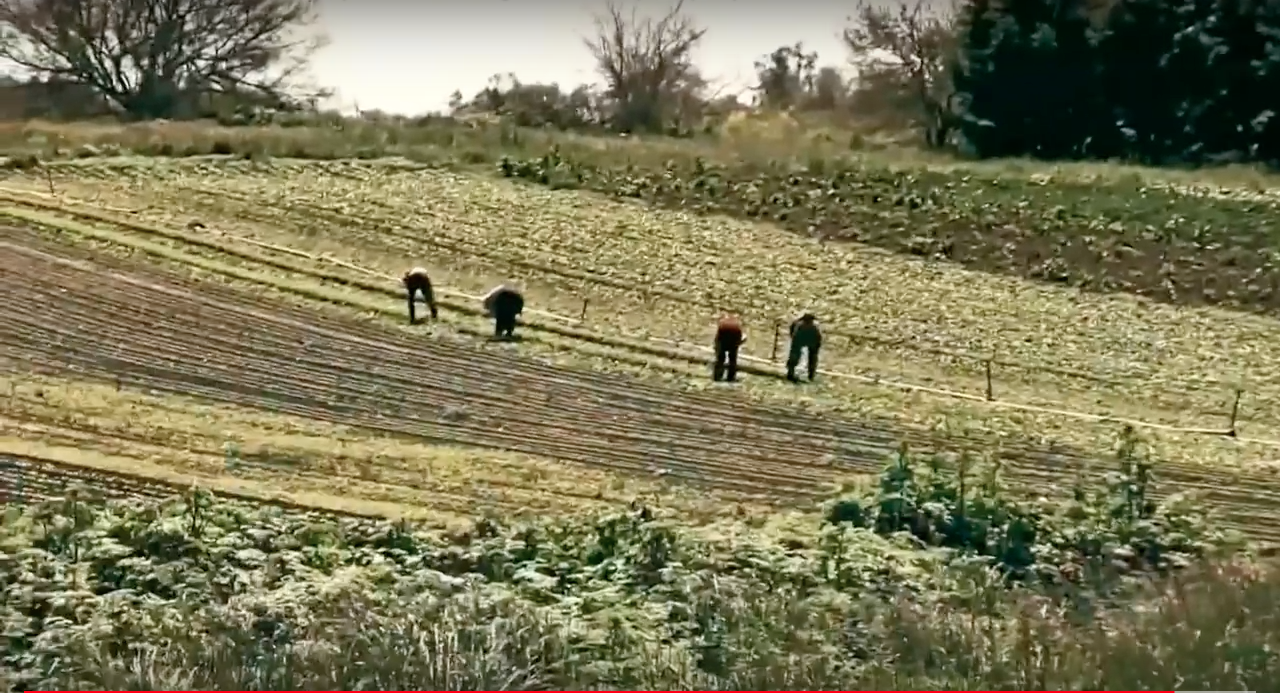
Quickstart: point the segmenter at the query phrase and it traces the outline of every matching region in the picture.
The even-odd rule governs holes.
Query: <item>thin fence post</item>
[[[1231,408],[1230,415],[1228,434],[1233,437],[1237,435],[1237,423],[1240,403],[1242,396],[1242,390],[1236,387],[1234,400]]]
[[[772,344],[771,361],[777,362],[780,335],[780,322],[775,321],[774,325],[773,342]]]
[[[580,317],[580,322],[584,322],[587,313],[589,302],[589,298],[584,298],[581,310]]]
[[[986,388],[985,394],[987,401],[994,401],[993,379],[992,372],[993,359],[989,358],[984,361]]]

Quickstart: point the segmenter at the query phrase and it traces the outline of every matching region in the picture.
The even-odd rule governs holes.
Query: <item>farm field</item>
[[[778,406],[785,396],[760,396],[758,405],[730,392],[682,392],[665,384],[591,370],[560,337],[562,368],[516,353],[537,342],[536,333],[522,345],[486,345],[439,327],[431,338],[405,325],[396,292],[347,287],[326,297],[342,305],[321,309],[316,299],[284,301],[262,289],[304,295],[293,278],[248,289],[247,273],[234,281],[210,281],[219,270],[225,278],[247,270],[203,248],[152,245],[144,262],[141,227],[93,225],[46,213],[23,212],[18,204],[5,212],[11,219],[26,218],[31,225],[6,227],[0,251],[0,289],[13,298],[3,307],[5,360],[44,373],[75,372],[74,380],[101,379],[160,395],[187,395],[435,445],[456,445],[520,453],[620,474],[711,490],[727,502],[771,503],[802,510],[827,494],[837,477],[874,471],[902,439],[920,448],[979,450],[994,443],[987,432],[931,431],[890,418],[837,416],[812,397],[809,407]],[[1280,538],[1274,507],[1280,502],[1280,480],[1264,469],[1232,468],[1171,459],[1158,466],[1164,492],[1200,492],[1221,513],[1224,524],[1260,539]],[[1026,438],[993,441],[1008,466],[1006,475],[1015,486],[1066,490],[1075,480],[1109,471],[1101,455]],[[357,473],[351,487],[370,500],[406,505],[464,503],[445,480],[417,495],[387,486],[386,477],[404,487],[419,485],[414,472],[392,464],[365,491]],[[273,485],[320,493],[326,483],[258,469]],[[193,446],[207,455],[198,464],[211,473],[219,465],[217,441],[207,437]],[[312,471],[347,484],[340,460]],[[514,503],[537,506],[537,494],[505,490]],[[761,389],[795,393],[761,376]],[[501,496],[472,488],[474,498]],[[191,274],[176,271],[185,262]]]
[[[4,355],[12,364],[50,371],[69,369],[80,375],[163,393],[191,394],[419,440],[520,452],[595,465],[610,470],[703,483],[745,497],[803,498],[825,492],[833,463],[813,450],[833,447],[839,440],[816,420],[781,411],[740,409],[732,400],[694,399],[601,376],[570,372],[476,352],[474,347],[411,341],[393,333],[370,338],[367,330],[210,288],[201,293],[95,269],[82,261],[8,243],[0,251],[5,271],[2,287],[14,300],[7,304]],[[893,442],[867,432],[869,450],[842,451],[872,470]],[[796,433],[812,439],[813,448],[790,444]],[[525,469],[537,485],[536,467]]]
[[[574,157],[547,167],[528,150],[505,181],[468,141],[428,143],[430,168],[399,160],[306,162],[259,156],[312,150],[314,131],[271,130],[279,151],[261,152],[263,133],[168,123],[99,128],[107,152],[123,133],[161,154],[192,154],[206,141],[236,156],[182,160],[124,157],[10,166],[0,189],[0,530],[10,569],[0,605],[10,627],[0,680],[14,690],[1262,689],[1277,676],[1275,552],[1280,545],[1280,333],[1263,284],[1234,296],[1159,296],[1149,281],[1153,248],[1177,246],[1168,287],[1193,286],[1231,257],[1210,247],[1239,219],[1260,240],[1270,192],[1224,214],[1226,207],[1169,204],[1182,173],[1126,182],[1116,168],[1089,203],[1055,174],[1040,194],[1029,188],[1043,168],[991,185],[1010,171],[991,166],[916,161],[890,176],[880,162],[852,174],[750,170],[695,143],[671,149],[576,138]],[[780,381],[774,325],[807,308],[821,313],[829,336],[820,383],[795,386]],[[713,319],[722,308],[745,312],[752,356],[743,383],[710,383],[707,346]],[[503,279],[524,283],[531,299],[518,344],[489,343],[476,295]],[[430,266],[443,308],[439,322],[407,326],[397,276],[409,263]],[[1089,265],[1165,212],[1182,218],[1134,259]],[[858,245],[810,239],[803,214],[859,216]],[[1021,271],[1037,249],[1096,223],[1100,236],[1055,254],[1057,278]],[[406,145],[386,131],[330,132],[332,152],[376,152]],[[1212,432],[1138,426],[1142,445],[1119,429],[1126,418]],[[1233,439],[1222,433],[1237,387],[1246,390]],[[983,265],[1001,238],[1015,246],[1008,263]],[[808,194],[845,174],[830,200],[808,205]],[[123,501],[83,504],[71,487]],[[719,163],[692,176],[694,152]],[[968,237],[967,257],[939,251]],[[0,150],[11,147],[12,130],[0,124]],[[1244,200],[1239,190],[1194,192]]]
[[[641,479],[622,479],[595,469],[500,451],[427,444],[300,416],[203,402],[186,396],[154,394],[108,382],[78,381],[21,372],[16,362],[6,362],[15,372],[0,376],[0,392],[8,396],[0,420],[0,451],[14,457],[0,489],[7,497],[28,502],[46,499],[65,488],[58,480],[84,468],[97,475],[85,482],[91,489],[111,495],[114,487],[133,488],[119,479],[138,481],[138,497],[163,498],[194,483],[234,497],[281,502],[342,513],[415,519],[442,525],[469,519],[484,511],[511,517],[623,506],[660,488]],[[663,489],[664,502],[692,517],[706,516],[732,506],[725,498],[695,499],[678,488]]]
[[[0,151],[27,160],[132,153],[167,157],[218,154],[257,159],[299,158],[326,161],[402,157],[431,165],[497,172],[531,183],[641,199],[672,209],[769,221],[800,235],[854,240],[895,253],[926,256],[978,270],[1100,292],[1128,292],[1175,305],[1218,305],[1277,315],[1280,298],[1280,247],[1274,220],[1280,213],[1280,178],[1257,167],[1233,166],[1194,170],[1159,169],[1100,162],[1055,163],[1019,160],[974,162],[896,145],[885,149],[859,135],[758,115],[738,121],[709,138],[606,137],[515,127],[508,124],[432,119],[414,124],[355,120],[284,127],[224,127],[209,123],[0,123]]]
[[[293,279],[325,285],[361,307],[396,315],[394,277],[408,264],[427,264],[442,287],[474,296],[501,279],[518,279],[531,294],[531,306],[554,315],[529,314],[528,323],[578,327],[606,336],[656,339],[703,360],[717,305],[744,311],[749,335],[747,353],[769,360],[775,326],[808,306],[823,316],[830,335],[825,369],[961,392],[977,402],[835,378],[803,390],[751,377],[740,388],[757,399],[902,420],[918,429],[957,428],[993,437],[1047,438],[1106,455],[1118,426],[1034,409],[1065,410],[1200,429],[1225,430],[1237,387],[1244,389],[1238,419],[1239,440],[1162,430],[1151,431],[1150,442],[1159,457],[1218,465],[1263,464],[1279,459],[1280,412],[1264,403],[1280,393],[1280,325],[1270,318],[1218,309],[1178,307],[998,277],[849,244],[825,245],[768,225],[692,215],[400,164],[114,159],[51,164],[47,174],[12,175],[5,184],[15,205],[61,205],[98,214],[96,223],[212,261],[292,267]],[[695,388],[711,387],[700,368],[683,363],[676,382]],[[983,360],[971,356],[992,356],[994,405],[982,402],[986,388]],[[558,346],[555,356],[569,362],[582,360],[579,348]],[[377,285],[377,304],[352,282]],[[170,230],[164,238],[129,225]],[[185,231],[191,221],[201,221],[209,230]]]
[[[715,690],[927,688],[902,682],[1019,690],[1033,679],[1062,690],[1160,690],[1179,682],[1205,690],[1266,690],[1278,667],[1266,653],[1276,646],[1274,574],[1244,565],[1183,569],[1175,582],[1138,574],[1121,602],[1063,614],[1054,599],[996,580],[974,584],[973,547],[961,545],[959,553],[920,550],[902,537],[826,525],[812,516],[776,513],[699,527],[650,507],[508,521],[490,517],[447,531],[370,518],[344,518],[228,503],[194,491],[167,503],[67,501],[26,508],[4,507],[0,533],[9,567],[0,613],[10,625],[0,676],[10,689],[177,690],[344,690],[369,681],[386,690]],[[1040,506],[1039,528],[1032,547],[1048,568],[1096,563],[1096,547],[1155,546],[1166,570],[1189,565],[1215,537],[1196,512],[1173,510],[1132,537],[1136,519],[1106,512],[1084,518]],[[1009,529],[1011,499],[978,491],[968,511]],[[945,523],[969,514],[939,485],[921,481],[915,503],[946,507]],[[242,634],[280,632],[307,645],[283,646]],[[1019,645],[1056,653],[1053,657],[1016,657]],[[52,639],[57,647],[26,647]]]
[[[1244,186],[1215,184],[1215,171],[1171,175],[1167,172],[1094,164],[1059,166],[1013,162],[894,162],[882,156],[852,154],[804,159],[710,161],[686,152],[654,165],[551,148],[532,157],[505,157],[499,168],[504,176],[554,188],[588,190],[623,198],[638,198],[665,208],[772,222],[801,236],[859,242],[898,254],[928,258],[976,270],[1093,292],[1137,295],[1171,305],[1215,305],[1280,316],[1280,246],[1274,221],[1280,214],[1275,178],[1258,174]]]

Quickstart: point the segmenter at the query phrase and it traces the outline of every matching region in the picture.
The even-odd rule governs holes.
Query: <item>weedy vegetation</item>
[[[8,635],[3,670],[11,688],[240,689],[380,688],[477,690],[602,689],[852,689],[872,687],[1017,687],[1265,689],[1277,672],[1276,581],[1270,569],[1248,562],[1237,541],[1216,532],[1187,499],[1151,503],[1152,467],[1122,450],[1113,483],[1063,503],[1019,499],[1002,488],[998,470],[980,462],[922,458],[903,450],[884,469],[878,485],[845,488],[830,500],[826,516],[777,514],[691,527],[675,513],[651,506],[517,522],[488,517],[449,531],[431,531],[412,524],[263,509],[221,501],[198,489],[167,502],[113,501],[103,505],[74,489],[64,500],[6,509],[0,532],[0,586]]]

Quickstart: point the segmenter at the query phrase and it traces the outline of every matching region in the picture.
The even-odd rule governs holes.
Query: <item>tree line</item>
[[[1280,162],[1280,3],[1275,0],[1131,0],[1062,2],[1058,0],[967,0],[955,21],[956,46],[946,75],[955,96],[955,125],[965,145],[982,157],[1027,156],[1049,159],[1126,159],[1155,164],[1208,163],[1231,161]]]
[[[929,0],[856,0],[842,34],[846,50],[840,65],[819,63],[819,57],[798,42],[759,55],[749,98],[720,89],[697,68],[696,53],[708,29],[696,24],[679,1],[656,14],[611,2],[596,19],[595,30],[582,40],[600,79],[597,85],[530,84],[504,74],[470,97],[455,92],[450,105],[455,114],[480,112],[499,115],[522,125],[687,135],[745,109],[819,112],[888,127],[913,127],[930,146],[961,149],[978,157],[1121,158],[1157,164],[1280,160],[1280,122],[1273,104],[1280,96],[1280,0],[957,0],[943,7]],[[62,94],[92,94],[102,111],[133,118],[200,118],[232,111],[311,110],[328,92],[308,81],[309,59],[324,41],[314,30],[318,0],[0,0],[0,58],[27,71],[47,100]]]

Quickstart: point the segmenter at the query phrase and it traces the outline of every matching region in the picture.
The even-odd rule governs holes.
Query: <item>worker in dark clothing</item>
[[[432,320],[438,319],[438,311],[433,292],[432,284],[426,270],[420,267],[416,267],[404,273],[402,280],[407,296],[409,319],[410,324],[415,324],[416,320],[415,309],[415,294],[421,292],[425,302],[429,308]]]
[[[713,380],[719,381],[724,377],[729,383],[736,380],[738,353],[740,347],[745,341],[740,321],[734,316],[724,316],[718,322],[714,340],[715,362],[713,373]]]
[[[822,339],[820,330],[816,322],[816,317],[811,313],[806,313],[790,325],[790,346],[787,364],[787,379],[792,382],[798,382],[795,371],[800,361],[802,349],[806,352],[808,377],[810,382],[815,379],[818,367],[818,357]]]
[[[488,315],[495,319],[495,338],[510,338],[514,336],[514,330],[517,324],[517,317],[522,313],[524,305],[524,299],[520,291],[507,284],[502,284],[490,291],[483,299],[485,309]]]

